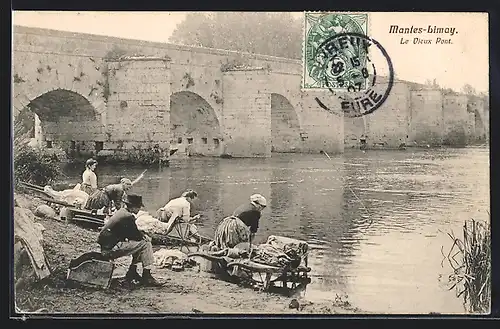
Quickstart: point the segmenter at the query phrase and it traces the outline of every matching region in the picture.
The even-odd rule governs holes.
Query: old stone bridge
[[[332,153],[339,153],[363,136],[374,145],[382,143],[389,147],[422,139],[418,132],[436,130],[442,135],[443,121],[430,122],[426,103],[428,98],[414,93],[406,82],[396,82],[393,92],[384,105],[371,116],[355,120],[332,114],[318,107],[315,97],[324,93],[316,91],[301,91],[302,62],[296,60],[228,51],[124,39],[43,29],[15,26],[13,41],[13,116],[27,111],[35,114],[34,141],[43,147],[62,149],[71,155],[75,153],[123,158],[130,158],[156,147],[166,151],[172,147],[180,148],[178,154],[225,155],[236,157],[271,156],[272,152],[318,152],[322,150]],[[473,110],[465,99],[465,121],[460,117],[451,125],[460,126],[470,123],[470,115],[475,115],[475,130],[486,130],[480,103]],[[450,109],[464,109],[463,100],[457,105],[449,105]],[[439,111],[436,100],[429,114],[434,115]],[[441,114],[445,112],[441,103]]]

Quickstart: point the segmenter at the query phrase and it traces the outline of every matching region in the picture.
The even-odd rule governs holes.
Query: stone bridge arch
[[[302,127],[300,118],[295,108],[287,98],[281,94],[277,93],[271,93],[271,151],[277,153],[300,152],[302,139],[301,137]]]
[[[180,91],[173,93],[170,97],[170,130],[172,139],[171,145],[179,148],[178,154],[210,156],[220,156],[223,152],[222,142],[223,136],[220,120],[216,112],[209,102],[197,93],[190,91]]]
[[[54,55],[50,56],[46,55],[41,55],[37,58],[33,57],[25,57],[25,52],[14,55],[13,80],[13,112],[15,116],[33,100],[49,92],[59,90],[64,90],[81,95],[86,98],[104,122],[104,116],[106,108],[106,104],[104,95],[107,77],[103,75],[105,63],[99,60],[87,57],[73,57],[69,60],[61,56]]]
[[[69,156],[88,155],[93,155],[97,153],[102,145],[99,144],[103,137],[104,126],[101,120],[101,114],[94,107],[87,98],[76,92],[64,89],[55,89],[44,93],[34,98],[22,109],[14,112],[14,121],[19,120],[23,120],[22,124],[30,129],[32,123],[34,132],[32,136],[36,145],[46,148],[55,148],[64,150]]]

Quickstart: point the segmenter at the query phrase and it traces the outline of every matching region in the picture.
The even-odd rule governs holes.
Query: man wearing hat
[[[133,259],[125,278],[130,282],[137,281],[146,286],[156,286],[160,285],[152,276],[150,271],[154,263],[154,260],[151,239],[146,235],[139,231],[135,222],[138,211],[143,207],[142,196],[133,194],[127,194],[122,202],[126,205],[121,208],[112,215],[104,226],[99,235],[98,242],[100,244],[102,254],[110,259],[114,259],[125,256],[132,255]],[[143,271],[142,278],[137,272],[137,263],[142,262]]]

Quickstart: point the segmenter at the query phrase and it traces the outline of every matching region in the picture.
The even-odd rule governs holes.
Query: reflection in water
[[[170,168],[148,168],[146,175],[134,188],[134,192],[143,195],[147,210],[153,213],[170,199],[178,196],[187,188],[195,189],[200,196],[193,206],[193,213],[200,213],[203,219],[199,228],[202,234],[212,236],[219,221],[232,213],[239,204],[247,202],[251,194],[260,193],[268,199],[269,206],[264,210],[256,241],[263,244],[269,235],[284,235],[308,241],[312,247],[310,258],[312,283],[307,286],[306,297],[314,301],[321,299],[334,300],[337,294],[347,294],[351,304],[365,311],[396,313],[425,313],[432,312],[451,313],[464,312],[460,301],[453,293],[442,289],[438,281],[439,274],[448,273],[448,269],[441,266],[441,247],[452,246],[445,232],[453,231],[460,234],[463,221],[471,217],[481,219],[489,208],[489,155],[487,149],[444,149],[400,152],[381,151],[365,152],[354,151],[329,159],[322,155],[278,155],[268,159],[237,159],[195,158],[172,161]],[[115,168],[102,165],[96,168],[100,186],[116,182],[122,176],[136,178],[144,168]],[[67,169],[68,182],[80,181],[81,168]]]

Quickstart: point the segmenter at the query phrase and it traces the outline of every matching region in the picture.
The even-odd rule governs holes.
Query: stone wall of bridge
[[[407,147],[430,147],[443,145],[456,147],[460,147],[487,139],[489,123],[488,119],[489,111],[481,100],[476,97],[457,94],[446,94],[441,90],[432,90],[410,83],[396,82],[389,97],[381,107],[372,113],[361,118],[345,118],[344,125],[346,148],[358,148],[362,137],[366,138],[367,148],[398,148],[403,145]]]
[[[373,113],[360,119],[344,118],[340,113],[340,102],[327,91],[301,90],[302,63],[296,60],[229,51],[22,27],[14,27],[13,52],[13,116],[28,107],[37,115],[37,138],[42,146],[60,144],[65,148],[82,150],[88,153],[121,154],[125,150],[144,150],[156,145],[163,150],[173,147],[180,149],[175,156],[188,155],[269,157],[274,152],[343,152],[344,148],[359,147],[361,138],[365,138],[368,148],[399,148],[403,146],[439,144],[459,145],[479,139],[486,139],[489,131],[489,113],[481,100],[459,95],[444,95],[440,90],[429,90],[410,82],[396,81],[389,97],[382,106]],[[318,106],[316,96],[326,100],[333,111],[327,111]]]
[[[66,139],[87,145],[96,143],[96,152],[110,152],[136,148],[151,144],[172,145],[180,150],[179,154],[251,156],[270,156],[271,152],[315,152],[324,148],[333,153],[343,151],[343,120],[320,110],[312,97],[300,90],[302,66],[300,61],[282,58],[237,52],[124,39],[16,26],[14,30],[14,92],[13,99],[14,115],[25,107],[32,105],[34,99],[57,89],[77,94],[87,101],[87,107],[96,113],[87,117],[88,123],[71,125],[58,129],[62,123],[56,119],[50,124],[40,115],[41,138]],[[152,57],[168,60],[168,68],[159,67],[161,61],[153,62]],[[260,132],[256,138],[250,132],[243,134],[247,128]],[[258,118],[250,128],[247,118],[254,118]],[[204,123],[199,127],[193,127],[194,121]],[[216,123],[218,127],[209,130],[210,123]],[[74,113],[72,122],[80,122]]]

